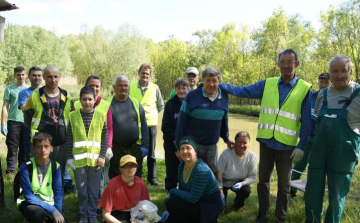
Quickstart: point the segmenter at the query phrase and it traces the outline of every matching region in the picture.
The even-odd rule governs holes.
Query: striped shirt
[[[108,139],[107,126],[105,121],[102,129],[101,138],[101,150],[99,156],[101,158],[105,158],[108,143]],[[73,147],[73,137],[71,125],[70,121],[67,128],[67,133],[66,140],[67,146],[66,155],[67,159],[73,159],[72,149]],[[89,129],[93,116],[94,112],[94,111],[87,113],[80,111],[81,116],[83,121],[86,133],[87,136]]]
[[[183,171],[185,163],[183,162],[179,163],[178,171],[179,189],[171,189],[170,192],[171,195],[175,195],[190,203],[194,203],[198,202],[200,198],[214,193],[219,190],[216,179],[213,173],[207,164],[200,159],[198,159],[193,169],[189,179],[186,184],[183,180]]]

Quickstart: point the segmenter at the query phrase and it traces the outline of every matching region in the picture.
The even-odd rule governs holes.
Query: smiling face
[[[137,169],[137,164],[135,163],[129,163],[125,164],[125,165],[121,167],[121,165],[119,168],[121,175],[126,178],[131,178],[135,176]]]
[[[80,102],[82,106],[82,110],[83,112],[88,113],[92,111],[95,103],[95,100],[93,94],[89,94],[85,93],[83,94],[82,94],[80,98]]]
[[[341,60],[336,60],[331,63],[330,72],[330,77],[332,84],[332,89],[337,90],[335,91],[340,91],[344,89],[349,85],[351,78],[352,71],[350,69],[349,71],[349,66],[348,62]]]
[[[19,85],[19,86],[23,84],[24,84],[24,83],[26,79],[26,74],[24,70],[20,72],[16,72],[14,75],[14,76],[16,80],[17,85]]]
[[[296,69],[299,65],[299,61],[297,61],[294,54],[290,53],[288,54],[283,54],[279,59],[278,66],[280,69],[281,74],[283,81],[287,82],[291,80],[294,77]]]
[[[150,76],[151,78],[151,69],[147,68],[142,69],[139,73],[138,71],[138,74],[140,83],[145,84],[147,84],[149,81]]]
[[[195,89],[197,84],[199,80],[199,76],[195,74],[191,73],[188,73],[186,76],[186,77],[190,84],[191,89]]]
[[[99,93],[101,89],[101,84],[100,80],[96,79],[92,79],[90,80],[89,80],[86,86],[88,86],[92,88],[95,91],[96,99],[99,95]]]
[[[188,87],[183,85],[181,85],[175,88],[175,92],[178,97],[181,101],[184,100],[185,97],[189,91]]]
[[[209,75],[205,76],[205,77],[203,81],[205,94],[206,93],[209,96],[213,96],[217,94],[218,88],[218,86],[220,83],[219,77],[215,75],[214,76],[210,76]]]
[[[32,87],[36,88],[40,86],[42,82],[42,71],[38,70],[33,70],[29,75],[29,79]]]
[[[180,156],[182,160],[186,163],[195,163],[197,159],[197,155],[195,149],[189,144],[182,144],[179,150],[180,150]]]
[[[237,138],[235,142],[235,153],[238,155],[243,155],[248,148],[249,146],[250,141],[248,137],[244,136],[241,136]]]

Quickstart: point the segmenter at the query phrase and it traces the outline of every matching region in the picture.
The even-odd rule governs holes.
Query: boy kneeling
[[[51,223],[55,222],[58,223],[62,223],[66,222],[61,212],[62,208],[63,195],[61,179],[62,181],[60,166],[59,164],[50,160],[49,155],[53,151],[52,142],[52,137],[46,133],[39,133],[33,137],[33,151],[35,155],[35,158],[30,158],[32,165],[32,173],[28,172],[27,163],[23,163],[20,167],[20,184],[24,193],[17,200],[17,204],[20,211],[29,223],[44,223],[42,222]],[[52,173],[52,163],[56,164],[56,171],[54,175]]]

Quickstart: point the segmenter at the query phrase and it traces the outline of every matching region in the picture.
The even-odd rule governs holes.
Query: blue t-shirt
[[[33,92],[36,89],[34,88],[31,87],[24,89],[19,92],[18,97],[18,107],[19,109],[21,105],[25,104],[28,98]]]

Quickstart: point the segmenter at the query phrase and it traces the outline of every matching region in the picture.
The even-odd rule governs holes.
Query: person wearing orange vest
[[[149,184],[157,186],[158,184],[156,177],[156,162],[155,155],[156,141],[158,118],[158,113],[164,108],[164,104],[159,87],[155,84],[149,80],[151,76],[152,67],[148,64],[142,64],[139,69],[138,73],[139,81],[131,83],[129,96],[136,98],[140,102],[144,108],[149,134],[149,151],[147,157],[148,176],[147,176]]]
[[[270,208],[270,185],[274,164],[276,165],[278,177],[278,188],[275,212],[275,217],[277,222],[284,222],[287,216],[287,212],[290,193],[290,178],[292,170],[292,164],[298,161],[302,158],[304,149],[311,129],[311,98],[312,95],[311,85],[295,75],[295,72],[300,63],[298,60],[297,54],[293,49],[288,49],[278,54],[278,66],[281,73],[281,77],[268,78],[251,85],[242,87],[223,84],[219,86],[223,91],[240,97],[261,99],[261,105],[258,129],[257,140],[260,144],[259,181],[257,187],[259,206],[259,211],[255,221],[257,223],[267,222],[268,219],[267,214]]]
[[[106,119],[106,113],[98,109],[94,109],[95,97],[95,92],[90,86],[84,86],[80,92],[80,102],[83,107],[70,113],[70,118],[69,129],[67,135],[67,163],[74,171],[76,185],[78,193],[79,213],[81,217],[79,223],[98,223],[97,218],[97,204],[99,199],[99,195],[101,175],[101,169],[104,165],[108,142]]]

